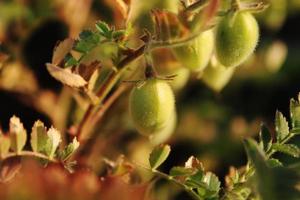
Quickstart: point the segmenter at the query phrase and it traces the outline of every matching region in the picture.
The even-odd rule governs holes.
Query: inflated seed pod
[[[141,134],[149,136],[157,133],[162,130],[167,126],[169,121],[174,113],[175,107],[175,101],[173,92],[170,86],[166,81],[154,78],[149,78],[142,84],[135,87],[132,91],[130,95],[129,104],[130,113],[135,127]]]
[[[234,14],[230,13],[225,16],[219,23],[217,27],[215,45],[216,43],[216,55],[219,62],[223,65],[227,67],[234,67],[239,65],[242,63],[253,53],[258,42],[259,34],[259,28],[256,20],[253,15],[247,12],[239,12]]]
[[[211,29],[204,32],[198,36],[198,37],[191,41],[186,44],[173,48],[173,52],[175,56],[182,64],[184,66],[189,69],[193,71],[202,71],[207,65],[211,57],[213,51],[214,45],[214,35],[212,30]]]
[[[162,129],[154,134],[150,135],[150,137],[149,138],[151,143],[156,146],[157,145],[161,144],[167,141],[171,136],[174,132],[176,127],[177,117],[176,111],[174,109],[174,111],[170,118],[167,122],[166,126]]]
[[[180,1],[168,0],[148,0],[150,1],[142,0],[132,0],[131,3],[131,9],[130,13],[129,20],[132,24],[137,25],[134,27],[145,28],[146,28],[151,31],[153,28],[153,22],[150,14],[152,9],[162,9],[167,10],[171,12],[176,13],[178,12],[179,2]]]
[[[235,70],[235,68],[227,68],[218,62],[216,58],[214,57],[212,57],[211,61],[206,69],[205,69],[201,78],[204,83],[209,87],[215,91],[218,92],[222,90],[230,80]]]
[[[169,76],[176,75],[171,82],[170,80],[169,83],[173,90],[176,92],[180,90],[185,86],[189,79],[190,72],[187,68],[183,67],[181,63],[178,62],[174,56],[169,48],[159,48],[161,49],[156,49],[152,52],[151,56],[152,54],[153,65],[156,71],[161,77],[165,76]]]

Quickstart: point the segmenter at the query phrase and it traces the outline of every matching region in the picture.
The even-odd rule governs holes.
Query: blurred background
[[[197,74],[189,73],[176,90],[177,124],[176,130],[168,142],[172,148],[171,154],[161,170],[166,172],[173,166],[183,164],[191,154],[203,161],[205,169],[212,171],[218,175],[223,183],[230,166],[240,167],[246,164],[246,158],[241,139],[247,137],[257,137],[262,121],[274,132],[273,120],[277,109],[288,117],[289,111],[289,99],[297,96],[300,91],[300,29],[298,28],[300,19],[300,0],[269,0],[271,6],[263,13],[255,14],[260,26],[260,40],[254,55],[238,68],[228,82],[221,89],[217,89],[198,78]],[[115,7],[115,0],[0,0],[0,48],[1,56],[5,54],[9,57],[0,67],[0,125],[4,131],[8,129],[9,119],[13,115],[20,117],[25,127],[29,132],[35,120],[40,119],[49,127],[54,124],[62,133],[67,133],[68,128],[79,120],[83,111],[77,108],[77,104],[74,99],[73,92],[51,77],[44,64],[51,61],[53,50],[57,42],[69,37],[76,38],[83,29],[93,29],[96,21],[102,20],[119,28],[127,24],[119,23],[120,14]],[[84,159],[85,164],[96,175],[103,175],[105,166],[101,158],[106,157],[115,160],[120,154],[142,163],[147,163],[147,156],[152,148],[147,139],[139,135],[128,120],[128,114],[127,109],[128,95],[124,94],[118,99],[106,114],[102,122],[98,126],[97,135],[89,153]],[[147,1],[131,0],[132,8],[130,19],[137,34],[144,28],[152,29],[149,13],[152,8],[162,8],[175,11],[178,2],[174,0],[157,0]],[[160,199],[187,199],[186,194],[174,189],[171,194],[168,188],[172,187],[161,181],[157,190],[160,195]],[[158,58],[157,63],[163,63],[167,65],[180,65],[163,58]],[[150,175],[141,170],[140,175],[141,180],[149,180]],[[89,176],[81,175],[93,186],[92,180]]]

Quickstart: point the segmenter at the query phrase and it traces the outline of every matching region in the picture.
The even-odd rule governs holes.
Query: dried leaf
[[[77,75],[78,73],[81,77],[87,81],[89,81],[91,77],[96,70],[100,68],[100,62],[96,60],[97,61],[94,61],[87,65],[85,64],[80,64],[76,69]]]
[[[86,85],[87,83],[87,81],[83,79],[80,75],[73,73],[72,73],[70,69],[64,69],[60,68],[55,65],[48,63],[46,65],[49,72],[53,77],[64,84],[65,84],[71,87],[82,87]]]
[[[64,59],[66,55],[70,52],[73,46],[74,42],[74,40],[70,38],[68,38],[61,42],[60,41],[56,47],[55,46],[54,52],[52,58],[52,63],[55,65],[60,65],[60,64]]]
[[[154,23],[155,33],[156,37],[157,36],[156,40],[159,41],[171,41],[178,38],[182,38],[187,35],[189,31],[181,22],[176,14],[165,10],[160,10],[156,9],[151,12]]]

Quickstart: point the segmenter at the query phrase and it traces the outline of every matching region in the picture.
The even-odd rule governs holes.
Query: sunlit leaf
[[[69,38],[59,43],[58,44],[55,48],[53,54],[52,60],[52,64],[57,65],[58,65],[63,61],[65,57],[71,50],[73,46],[74,42],[74,40]]]
[[[72,142],[73,143],[68,144],[60,154],[59,156],[61,160],[65,161],[66,160],[74,153],[79,146],[79,142],[78,142],[76,137],[75,136]]]
[[[25,129],[19,118],[15,116],[14,115],[11,119],[10,117],[9,132],[11,143],[11,149],[17,153],[17,154],[21,152],[26,143],[27,138],[27,134]]]
[[[32,149],[34,152],[38,152],[45,153],[46,151],[48,138],[47,133],[46,127],[44,126],[43,122],[42,122],[38,120],[38,121],[35,122],[33,128],[32,126],[31,139],[31,145]]]
[[[8,152],[10,147],[10,138],[7,136],[2,134],[0,129],[0,158],[4,157]]]
[[[159,146],[154,148],[150,155],[149,160],[150,165],[152,169],[155,169],[159,167],[167,158],[168,157],[171,150],[169,145],[161,145]]]
[[[182,167],[180,166],[175,166],[177,167],[172,167],[169,173],[170,176],[189,176],[195,173],[195,169],[191,168]]]
[[[208,187],[207,188],[208,191],[205,196],[206,197],[208,198],[217,197],[219,192],[221,183],[220,182],[217,176],[214,174],[210,172],[207,172],[203,178],[203,182],[207,184]]]
[[[300,105],[299,101],[297,101],[293,99],[291,99],[290,104],[290,112],[292,128],[295,129],[300,129]],[[300,94],[299,95],[300,97]]]
[[[65,69],[59,67],[49,63],[47,63],[47,68],[50,74],[56,79],[64,84],[65,84],[71,87],[82,87],[86,85],[87,83],[87,81],[85,80],[79,75],[71,72],[71,70],[67,68]]]
[[[277,111],[276,113],[275,120],[275,129],[276,133],[277,141],[281,141],[286,138],[289,134],[289,128],[288,123],[286,119],[281,112]]]
[[[52,127],[47,131],[48,140],[47,149],[47,156],[48,154],[49,158],[53,158],[55,154],[55,152],[58,146],[61,141],[61,136],[58,130]]]
[[[278,151],[292,156],[298,158],[300,157],[300,151],[299,147],[295,146],[297,145],[291,144],[276,144],[278,143],[272,145],[272,147],[273,149]]]

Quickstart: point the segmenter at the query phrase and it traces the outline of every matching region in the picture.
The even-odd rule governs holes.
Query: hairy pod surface
[[[189,69],[193,71],[200,71],[204,69],[207,65],[211,57],[213,51],[214,45],[214,35],[212,30],[207,30],[200,35],[196,38],[188,43],[174,48],[173,51],[175,56],[182,65]]]
[[[234,67],[239,65],[245,61],[254,51],[258,41],[259,35],[259,28],[256,20],[253,15],[247,12],[239,12],[234,15],[230,14],[226,15],[220,22],[217,28],[216,35],[216,52],[217,58],[221,64],[227,67]]]
[[[142,134],[146,135],[150,135],[155,134],[164,129],[168,124],[168,122],[174,113],[175,107],[175,103],[173,91],[169,85],[166,81],[153,78],[150,78],[141,85],[134,88],[131,93],[129,101],[129,107],[131,116],[134,124],[137,130]]]

